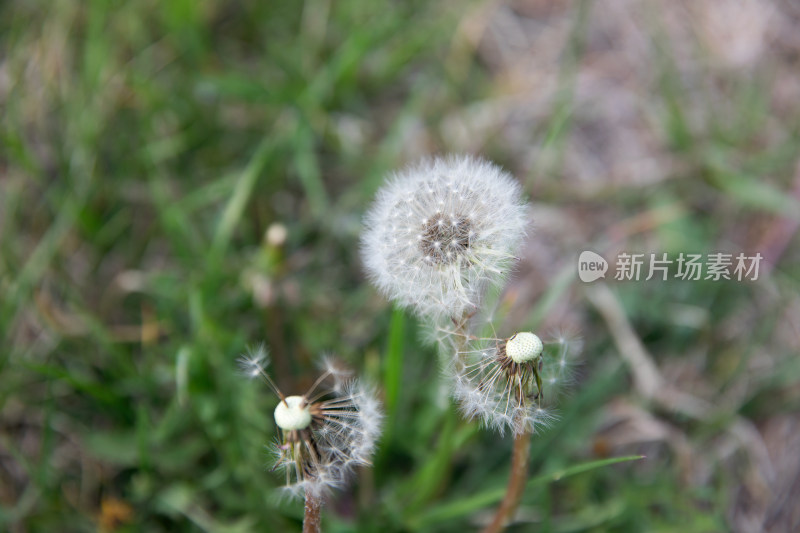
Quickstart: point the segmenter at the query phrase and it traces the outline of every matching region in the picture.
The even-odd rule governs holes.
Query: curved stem
[[[321,516],[320,512],[321,508],[321,500],[306,493],[305,499],[303,527],[303,533],[320,533],[321,529]]]
[[[506,523],[515,513],[520,501],[528,475],[528,469],[530,450],[531,433],[525,432],[515,437],[514,441],[510,476],[505,495],[491,523],[484,529],[482,533],[498,533],[503,529]]]

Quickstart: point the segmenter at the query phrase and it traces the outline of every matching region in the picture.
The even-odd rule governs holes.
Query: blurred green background
[[[365,281],[357,251],[361,217],[387,172],[431,153],[482,153],[520,178],[531,201],[534,228],[502,301],[509,328],[577,330],[586,342],[570,393],[559,400],[560,422],[532,441],[532,480],[513,530],[549,532],[791,531],[800,525],[800,386],[800,256],[796,234],[800,220],[800,8],[790,0],[641,0],[461,2],[141,0],[5,0],[0,7],[0,530],[12,532],[93,531],[300,531],[301,503],[275,497],[281,476],[269,471],[275,399],[264,386],[237,377],[235,360],[248,344],[265,340],[273,354],[273,374],[284,389],[299,390],[311,379],[315,356],[330,350],[382,387],[388,419],[374,467],[332,500],[324,511],[326,531],[466,531],[485,523],[505,485],[511,442],[457,418],[440,385],[436,349],[420,341],[420,324],[389,306]],[[578,281],[575,258],[586,248],[613,259],[620,251],[650,253],[760,252],[764,257],[758,281]],[[603,467],[597,461],[634,454],[647,458]]]

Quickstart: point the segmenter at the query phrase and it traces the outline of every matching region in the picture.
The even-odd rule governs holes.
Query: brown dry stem
[[[498,533],[504,528],[506,523],[516,512],[527,480],[530,451],[531,433],[526,432],[515,437],[513,448],[510,476],[505,495],[491,523],[484,529],[482,533]]]
[[[303,533],[319,533],[321,530],[321,508],[322,504],[319,498],[306,494],[305,498],[303,528]]]

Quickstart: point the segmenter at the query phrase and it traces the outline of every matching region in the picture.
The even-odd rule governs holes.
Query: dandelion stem
[[[319,498],[307,493],[305,496],[304,515],[303,526],[303,533],[320,533],[321,529],[321,517],[320,513],[321,509],[321,501]]]
[[[510,475],[505,495],[491,523],[484,529],[482,533],[498,533],[503,529],[508,519],[514,515],[520,502],[528,474],[531,434],[530,432],[525,432],[514,437],[512,461]]]

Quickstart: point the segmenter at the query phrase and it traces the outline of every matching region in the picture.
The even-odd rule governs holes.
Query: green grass
[[[387,172],[417,157],[419,151],[444,152],[459,148],[446,134],[446,119],[484,101],[503,100],[507,89],[490,56],[473,52],[463,34],[465,16],[489,17],[470,4],[343,0],[333,2],[35,1],[0,3],[0,531],[96,531],[102,503],[118,499],[133,510],[115,531],[300,531],[301,503],[279,499],[280,476],[269,471],[275,400],[266,388],[239,378],[234,360],[250,344],[266,341],[274,358],[273,375],[289,391],[307,384],[317,354],[332,351],[381,387],[388,418],[376,462],[324,510],[326,531],[466,531],[488,515],[505,487],[511,443],[460,419],[441,391],[436,350],[422,341],[421,324],[384,302],[364,278],[358,254],[360,218]],[[559,404],[560,422],[533,439],[531,480],[521,506],[538,531],[709,531],[730,529],[735,490],[752,461],[744,449],[736,465],[709,453],[740,416],[757,424],[800,408],[795,389],[800,373],[789,321],[800,285],[800,262],[794,237],[771,276],[758,283],[713,282],[619,283],[612,286],[632,326],[659,366],[673,368],[677,387],[708,396],[719,410],[709,420],[692,420],[639,398],[605,323],[585,299],[573,265],[580,249],[682,252],[760,249],[768,227],[799,218],[800,205],[791,192],[800,140],[798,112],[777,114],[769,100],[779,67],[764,67],[756,77],[701,69],[697,86],[682,82],[670,40],[654,18],[644,26],[655,90],[643,100],[644,113],[672,159],[668,179],[646,186],[601,181],[582,190],[570,179],[571,137],[594,110],[576,103],[581,73],[597,52],[590,28],[598,5],[580,1],[563,15],[570,27],[555,77],[558,98],[528,127],[542,150],[532,164],[527,156],[532,147],[496,130],[478,149],[517,174],[534,202],[577,222],[590,237],[560,235],[560,254],[536,263],[547,276],[515,279],[520,301],[505,304],[524,328],[549,327],[578,316],[585,348],[572,390]],[[686,479],[672,441],[658,440],[602,447],[621,432],[600,432],[613,407],[623,404],[670,426],[710,474],[701,482]],[[642,216],[662,221],[621,237],[603,230]],[[285,244],[266,240],[265,229],[277,222],[288,229]]]

